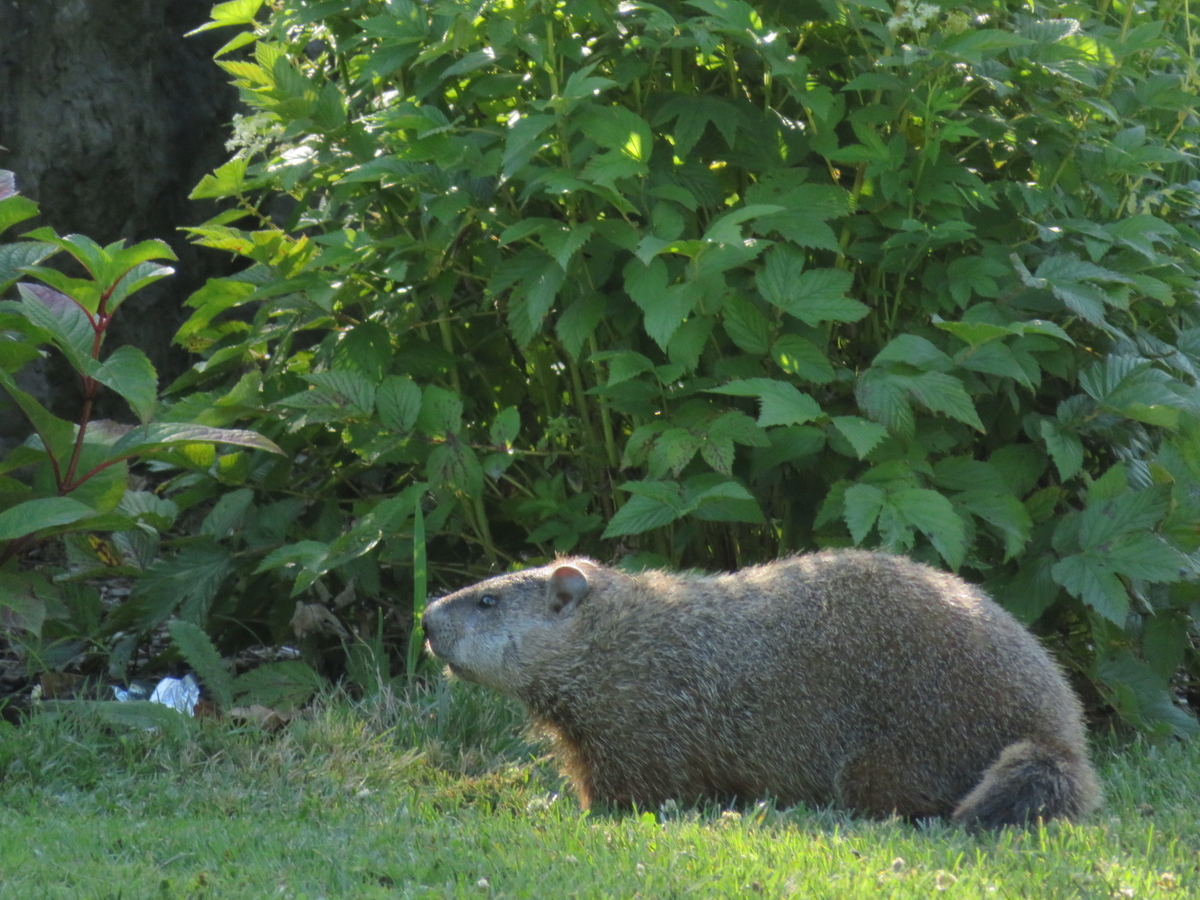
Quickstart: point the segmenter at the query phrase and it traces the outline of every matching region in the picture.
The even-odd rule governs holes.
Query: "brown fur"
[[[1099,791],[1088,759],[1080,705],[1046,651],[1015,619],[963,580],[898,557],[859,551],[831,551],[788,559],[727,575],[703,576],[652,572],[630,575],[581,558],[487,580],[430,604],[423,623],[431,648],[454,672],[521,700],[552,736],[562,767],[586,804],[655,806],[667,800],[741,802],[772,796],[780,803],[835,804],[869,816],[949,816],[970,827],[992,827],[1044,817],[1080,818],[1099,803]]]

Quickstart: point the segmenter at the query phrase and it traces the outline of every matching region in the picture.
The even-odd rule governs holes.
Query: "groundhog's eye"
[[[484,594],[478,599],[478,607],[487,609],[495,607],[498,603],[498,598],[490,594]]]

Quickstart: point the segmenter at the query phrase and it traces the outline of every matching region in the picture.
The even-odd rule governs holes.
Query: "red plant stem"
[[[60,497],[65,495],[92,476],[99,469],[94,469],[80,478],[78,482],[74,482],[74,478],[82,450],[94,400],[99,391],[99,382],[82,372],[84,402],[75,444],[65,478],[58,483]],[[92,359],[98,361],[104,334],[111,319],[105,311],[112,288],[101,296],[95,319],[88,315],[94,333]]]

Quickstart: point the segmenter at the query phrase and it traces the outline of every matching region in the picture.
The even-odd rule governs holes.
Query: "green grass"
[[[781,897],[1180,898],[1200,895],[1200,744],[1132,747],[1096,752],[1108,793],[1107,807],[1084,826],[1059,825],[973,837],[949,826],[863,821],[830,811],[778,811],[765,804],[740,815],[712,810],[605,817],[584,815],[539,750],[522,741],[519,712],[470,685],[453,684],[413,699],[357,704],[336,697],[274,736],[222,722],[188,722],[155,731],[116,726],[86,704],[65,708],[0,731],[0,898],[17,898],[620,897]]]

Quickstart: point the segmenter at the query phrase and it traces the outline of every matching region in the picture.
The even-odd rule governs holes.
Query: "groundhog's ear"
[[[562,565],[555,569],[550,579],[550,603],[552,611],[557,613],[581,600],[587,593],[589,589],[588,580],[582,571],[574,566],[568,565]]]

